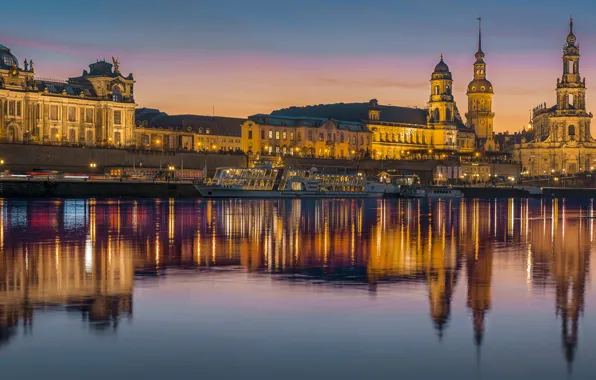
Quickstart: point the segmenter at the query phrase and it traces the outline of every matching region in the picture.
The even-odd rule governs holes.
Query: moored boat
[[[446,186],[437,186],[421,187],[415,186],[417,187],[404,187],[400,189],[400,196],[406,198],[436,198],[440,199],[447,198],[463,198],[464,196],[463,192],[459,190]]]
[[[275,168],[268,166],[261,166],[252,168],[218,168],[213,179],[202,184],[196,184],[195,187],[201,196],[209,198],[297,198],[301,197],[328,198],[375,198],[382,197],[385,192],[386,185],[376,181],[369,180],[361,173],[322,173],[313,168],[311,169]]]

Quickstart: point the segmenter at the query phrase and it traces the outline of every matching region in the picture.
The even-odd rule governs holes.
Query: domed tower
[[[0,69],[10,69],[14,67],[19,67],[19,62],[17,58],[11,53],[10,49],[5,46],[0,44]]]
[[[455,115],[456,114],[454,98],[452,94],[452,75],[443,59],[442,53],[440,61],[436,66],[430,80],[431,86],[431,93],[428,105],[429,107],[429,125],[437,131],[433,135],[433,145],[439,149],[455,149],[456,132]]]
[[[474,64],[474,78],[469,84],[467,89],[468,103],[468,111],[466,114],[467,123],[468,127],[473,128],[480,143],[484,150],[491,150],[495,147],[492,142],[493,138],[493,122],[494,114],[492,111],[492,106],[493,88],[491,82],[486,79],[486,64],[484,60],[485,55],[481,46],[481,19],[479,18],[478,50],[475,55],[476,60]]]
[[[557,99],[556,116],[567,118],[566,127],[563,134],[557,134],[557,141],[590,141],[590,122],[591,114],[586,113],[586,92],[585,79],[581,78],[579,69],[580,59],[579,46],[576,42],[576,37],[573,32],[573,21],[570,17],[569,31],[563,51],[563,70],[562,77],[557,80]],[[576,120],[569,120],[569,117],[576,117]]]

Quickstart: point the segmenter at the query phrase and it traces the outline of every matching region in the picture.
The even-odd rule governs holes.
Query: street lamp
[[[94,162],[90,162],[89,165],[90,168],[96,168],[97,166],[98,165]]]
[[[4,165],[5,161],[2,159],[0,159],[0,165]]]

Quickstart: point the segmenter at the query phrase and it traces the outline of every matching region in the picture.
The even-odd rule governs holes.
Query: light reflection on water
[[[95,367],[100,361],[113,372],[92,371],[86,378],[127,378],[127,374],[154,378],[192,374],[216,378],[248,376],[279,377],[279,372],[263,373],[264,369],[278,369],[287,378],[340,376],[344,378],[414,374],[419,378],[449,375],[470,378],[552,378],[588,376],[596,367],[588,358],[594,350],[595,324],[581,316],[595,312],[585,309],[594,298],[590,290],[590,256],[594,246],[594,201],[544,200],[461,200],[428,202],[417,200],[246,200],[205,201],[143,200],[134,201],[64,200],[0,200],[0,368],[21,378],[35,378],[49,371],[60,371],[67,378],[78,378],[77,368]],[[157,369],[143,361],[159,358],[165,364]]]

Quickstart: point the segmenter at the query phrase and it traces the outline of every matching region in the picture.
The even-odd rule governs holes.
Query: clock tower
[[[493,137],[493,124],[494,114],[492,111],[492,106],[493,88],[491,82],[486,79],[486,64],[484,60],[485,55],[482,50],[481,41],[481,19],[478,17],[479,25],[478,49],[475,55],[476,60],[474,64],[474,78],[469,84],[467,89],[468,103],[468,111],[465,116],[467,120],[467,126],[474,129],[478,142],[478,147],[483,150],[487,151],[491,151],[495,149],[495,145]]]

